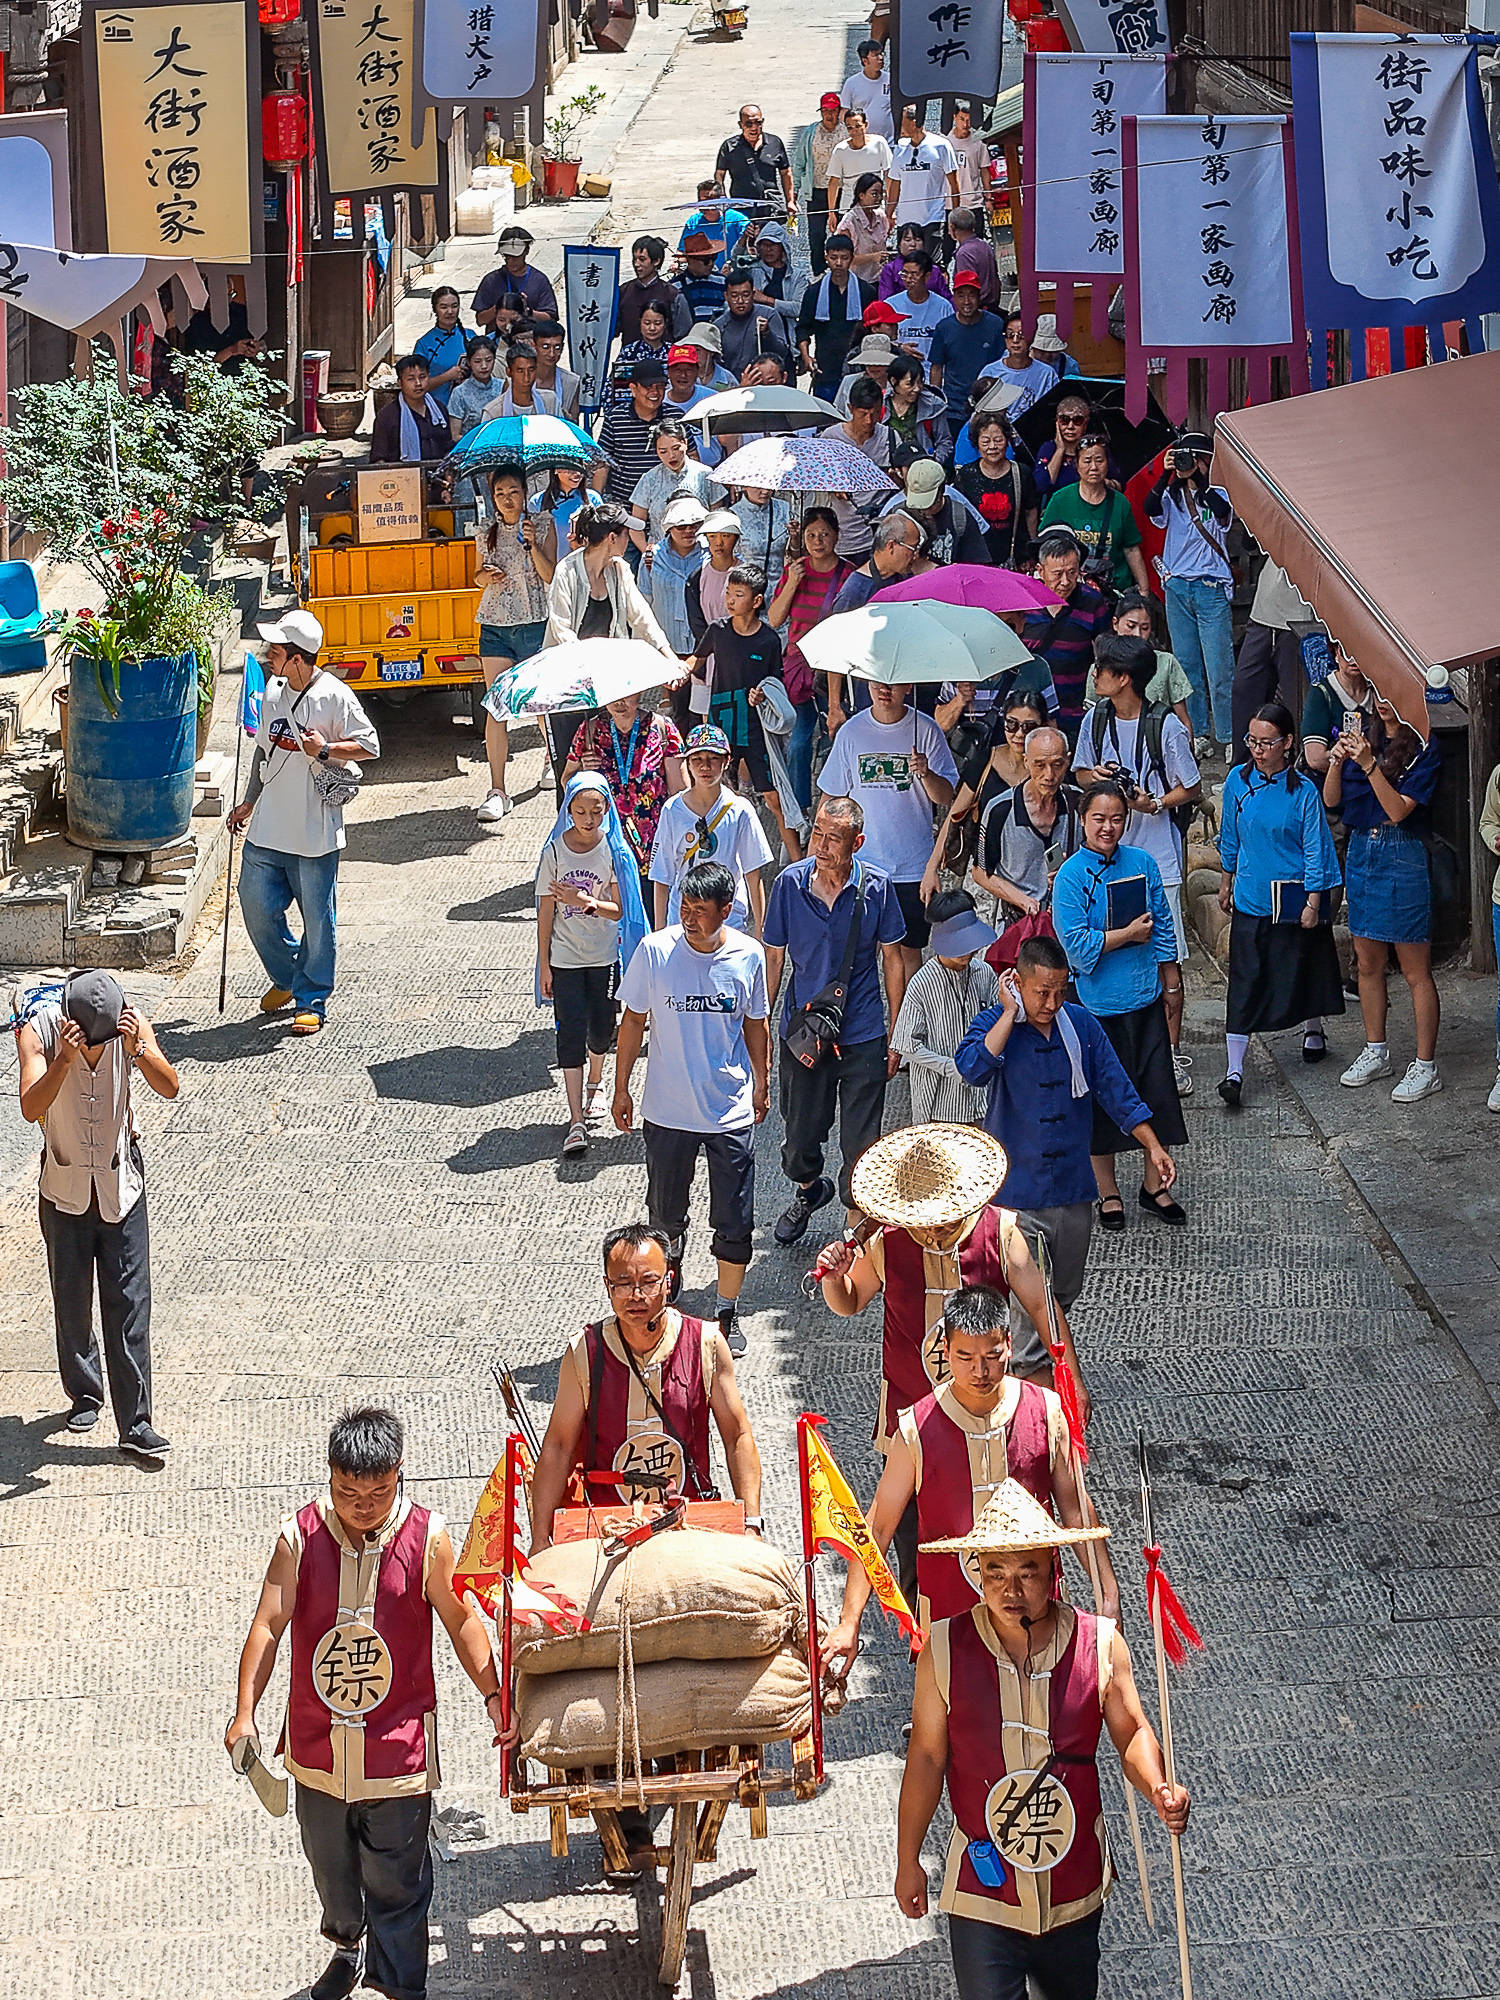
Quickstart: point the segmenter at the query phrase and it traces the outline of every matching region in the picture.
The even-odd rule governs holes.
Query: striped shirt
[[[674,403],[664,399],[657,417],[648,422],[639,417],[632,402],[608,409],[598,435],[598,445],[612,462],[605,488],[605,498],[630,508],[636,487],[643,477],[660,464],[650,432],[662,418],[684,414]]]
[[[891,1043],[907,1060],[913,1123],[943,1122],[978,1124],[985,1112],[986,1092],[962,1081],[952,1057],[975,1015],[999,1003],[998,978],[992,967],[977,954],[962,972],[950,970],[935,956],[922,965],[907,985]]]

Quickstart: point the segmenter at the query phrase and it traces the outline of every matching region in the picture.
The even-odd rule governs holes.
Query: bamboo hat
[[[1009,1478],[995,1490],[967,1535],[919,1545],[922,1552],[955,1554],[968,1559],[984,1553],[1007,1553],[1042,1548],[1069,1546],[1107,1539],[1111,1532],[1107,1527],[1071,1528],[1060,1523],[1018,1482]]]
[[[961,1124],[933,1123],[891,1132],[870,1146],[855,1164],[851,1190],[853,1204],[878,1223],[901,1227],[944,1227],[982,1209],[1000,1188],[1009,1167],[1006,1153],[997,1140],[984,1131]]]

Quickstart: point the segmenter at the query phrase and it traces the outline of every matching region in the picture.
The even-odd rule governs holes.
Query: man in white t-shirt
[[[929,252],[936,255],[940,247],[946,212],[959,203],[957,161],[947,139],[926,134],[917,105],[910,103],[902,108],[901,139],[894,149],[887,182],[887,216],[894,229],[909,223],[923,228]]]
[[[870,134],[891,143],[895,139],[889,80],[885,73],[883,45],[871,38],[859,43],[857,51],[861,69],[846,78],[840,90],[840,98],[845,109],[858,108],[865,113]]]
[[[699,724],[687,734],[684,759],[689,780],[686,790],[667,799],[660,814],[648,875],[655,888],[655,919],[659,929],[679,921],[681,880],[694,864],[712,859],[728,867],[735,886],[728,920],[733,928],[759,937],[763,924],[766,898],[760,872],[773,856],[754,806],[722,782],[733,752],[726,733],[714,724]]]
[[[891,308],[902,315],[899,338],[902,347],[914,351],[927,371],[934,331],[943,321],[954,317],[954,305],[930,288],[930,280],[934,265],[934,258],[926,251],[914,251],[902,260],[902,278],[905,289],[892,295],[889,300]]]
[[[618,1036],[613,1118],[620,1131],[631,1131],[636,1115],[629,1084],[649,1015],[652,1040],[640,1110],[647,1165],[647,1207],[651,1225],[664,1231],[671,1245],[672,1298],[677,1294],[689,1220],[689,1199],[699,1151],[707,1162],[712,1253],[717,1261],[719,1326],[733,1355],[743,1354],[746,1341],[738,1326],[737,1305],[751,1253],[754,1218],[755,1130],[768,1113],[770,1046],[765,954],[760,944],[727,926],[737,884],[729,869],[714,859],[693,864],[681,881],[681,922],[648,935],[634,951],[619,988],[624,1013]]]
[[[1184,840],[1172,816],[1173,809],[1197,802],[1202,784],[1188,731],[1167,705],[1146,703],[1145,692],[1156,671],[1156,654],[1147,640],[1112,634],[1096,642],[1094,676],[1097,701],[1083,718],[1074,759],[1074,781],[1084,786],[1106,777],[1119,778],[1134,803],[1123,838],[1156,860],[1176,930],[1177,966],[1166,968],[1163,995],[1179,1095],[1191,1093],[1190,1059],[1180,1052],[1184,1000],[1181,967],[1189,960],[1182,908]]]
[[[959,777],[949,746],[933,719],[908,705],[909,686],[872,683],[870,709],[857,712],[839,728],[818,782],[823,796],[856,798],[864,813],[864,861],[891,880],[907,927],[901,949],[907,978],[915,975],[927,942],[928,926],[920,886],[934,843],[934,809],[945,812],[952,801]]]
[[[829,207],[838,216],[842,218],[853,204],[858,181],[866,172],[888,177],[892,154],[891,141],[870,131],[866,113],[857,107],[845,107],[845,137],[833,150],[828,169]]]
[[[316,666],[324,629],[312,614],[299,610],[257,628],[266,645],[266,681],[245,800],[229,813],[232,831],[250,823],[241,861],[239,895],[246,928],[271,982],[259,1005],[267,1015],[294,1005],[293,1033],[306,1036],[320,1031],[335,979],[337,870],[345,840],[342,807],[324,802],[315,783],[315,764],[336,770],[379,757],[378,738],[359,702],[340,679]],[[285,919],[290,903],[296,902],[303,924],[303,938],[294,940]]]

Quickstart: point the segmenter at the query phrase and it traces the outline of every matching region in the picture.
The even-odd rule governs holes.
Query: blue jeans
[[[1234,663],[1230,598],[1223,586],[1203,580],[1170,578],[1164,587],[1171,648],[1183,667],[1193,688],[1187,704],[1194,738],[1209,734],[1209,703],[1211,697],[1213,733],[1222,744],[1233,741],[1232,691]]]
[[[818,723],[818,708],[815,699],[796,706],[794,729],[788,743],[787,756],[788,769],[797,798],[804,811],[810,810],[812,797],[812,758]]]
[[[336,945],[336,890],[339,850],[312,857],[265,849],[246,840],[242,854],[239,895],[247,932],[273,985],[292,994],[297,1010],[321,1014],[334,985]],[[287,908],[295,900],[303,922],[303,939],[294,939],[286,921]]]
[[[1500,904],[1492,904],[1492,927],[1498,960],[1500,960]],[[1496,1040],[1497,1044],[1497,1064],[1500,1064],[1500,991],[1497,992]]]

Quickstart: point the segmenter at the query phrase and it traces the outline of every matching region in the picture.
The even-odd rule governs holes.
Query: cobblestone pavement
[[[641,1208],[640,1141],[611,1134],[581,1163],[560,1162],[562,1096],[547,1071],[551,1032],[531,1002],[530,873],[552,800],[532,793],[498,836],[476,829],[477,745],[437,704],[378,714],[387,749],[354,816],[342,879],[340,982],[324,1035],[299,1043],[252,1012],[261,978],[242,940],[231,953],[232,1011],[216,1015],[217,962],[207,953],[156,1014],[185,1086],[175,1105],[144,1105],[155,1267],[158,1418],[176,1449],[156,1474],[62,1431],[30,1182],[0,1205],[0,1285],[6,1333],[0,1402],[0,1989],[45,2000],[285,1999],[322,1964],[315,1906],[291,1822],[271,1823],[230,1773],[220,1744],[240,1641],[278,1520],[316,1486],[329,1421],[349,1399],[389,1399],[409,1423],[411,1490],[464,1525],[504,1426],[488,1365],[503,1349],[543,1413],[565,1340],[602,1305],[594,1261],[604,1228]],[[1132,1224],[1100,1245],[1077,1325],[1095,1396],[1095,1480],[1138,1636],[1142,1629],[1132,1456],[1137,1424],[1154,1440],[1162,1541],[1209,1648],[1178,1680],[1178,1753],[1198,1806],[1184,1855],[1203,1996],[1411,1995],[1430,2000],[1497,1994],[1496,1727],[1489,1690],[1500,1654],[1494,1410],[1475,1373],[1387,1271],[1308,1127],[1260,1060],[1249,1110],[1231,1123],[1203,1084],[1189,1107],[1185,1232]],[[688,1964],[696,1993],[727,2000],[790,1992],[821,2000],[950,1994],[941,1923],[905,1923],[889,1895],[907,1665],[887,1632],[874,1631],[849,1711],[829,1728],[830,1784],[818,1801],[772,1811],[770,1839],[752,1845],[737,1816],[693,1903]],[[542,1818],[515,1819],[500,1802],[478,1705],[438,1637],[446,1801],[478,1806],[490,1823],[487,1846],[437,1869],[433,1993],[652,1994],[655,1907],[602,1889],[591,1835],[551,1862]],[[878,1338],[871,1319],[842,1324],[799,1298],[805,1251],[767,1248],[750,1268],[745,1393],[766,1457],[772,1532],[795,1540],[794,1416],[816,1408],[855,1487],[870,1491]],[[1170,1932],[1147,1932],[1128,1876],[1107,1917],[1108,1990],[1145,1999],[1176,1990]],[[761,1222],[783,1205],[771,1127],[761,1142]],[[701,1229],[689,1250],[688,1283],[700,1301],[711,1272]],[[1167,1902],[1167,1846],[1147,1828],[1160,1906]],[[539,751],[521,748],[517,791],[537,784]],[[261,1711],[273,1731],[281,1680]]]

